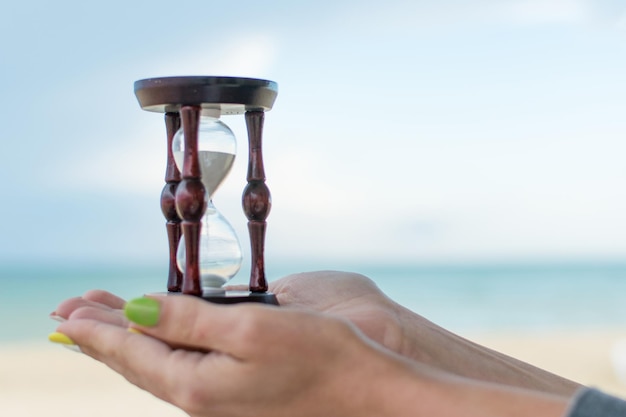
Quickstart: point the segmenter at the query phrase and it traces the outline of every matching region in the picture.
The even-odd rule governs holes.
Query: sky
[[[167,258],[164,222],[159,206],[165,166],[165,132],[162,115],[142,111],[133,94],[133,83],[140,78],[181,75],[226,75],[271,79],[279,84],[278,100],[265,119],[264,158],[273,205],[268,221],[266,256],[274,260],[352,260],[356,262],[492,262],[530,260],[626,260],[626,6],[620,1],[603,0],[347,1],[240,1],[231,3],[208,0],[168,1],[23,1],[4,4],[0,19],[0,115],[2,143],[2,185],[0,263],[150,262]],[[247,254],[246,220],[240,206],[247,161],[245,124],[242,116],[224,116],[238,138],[240,152],[231,173],[213,199],[216,207],[232,222]]]

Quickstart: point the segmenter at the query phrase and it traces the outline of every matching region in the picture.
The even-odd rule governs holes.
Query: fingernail
[[[63,344],[62,346],[67,349],[73,351],[73,352],[82,353],[82,352],[81,348],[77,345],[67,345]]]
[[[48,338],[50,342],[61,344],[65,346],[76,346],[75,342],[65,334],[59,332],[56,332],[49,334]]]
[[[127,302],[124,308],[124,315],[131,321],[142,326],[148,326],[146,327],[154,326],[158,323],[160,311],[160,305],[158,301],[154,299],[145,297],[136,298]]]
[[[128,327],[127,330],[128,332],[136,334],[144,334],[139,330],[135,328],[129,327]]]
[[[48,316],[52,319],[59,322],[63,322],[67,320],[66,319],[62,317],[55,312],[53,312]]]

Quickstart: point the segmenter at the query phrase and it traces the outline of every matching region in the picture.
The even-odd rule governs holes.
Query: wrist
[[[401,346],[397,352],[406,357],[450,374],[481,381],[534,390],[538,390],[562,396],[571,396],[581,385],[514,358],[480,345],[446,330],[405,308],[399,305],[396,314],[403,330],[401,338],[402,342]]]
[[[383,416],[406,417],[424,416],[439,417],[466,416],[495,417],[514,416],[563,417],[572,399],[567,396],[555,395],[544,392],[491,383],[453,375],[425,365],[404,360],[406,362],[396,370],[382,374],[379,384],[381,388],[373,398],[378,402],[377,406],[372,404],[369,415],[378,417]]]

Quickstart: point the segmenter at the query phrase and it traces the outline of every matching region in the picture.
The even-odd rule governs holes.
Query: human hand
[[[270,290],[276,294],[280,305],[284,306],[303,307],[344,318],[356,325],[364,334],[374,341],[398,353],[403,353],[404,345],[404,334],[400,321],[402,307],[393,301],[382,292],[371,279],[356,273],[332,271],[318,271],[290,275],[269,283]]]
[[[474,379],[525,388],[537,389],[561,395],[570,395],[580,388],[578,384],[508,356],[472,342],[449,331],[396,303],[379,290],[373,281],[359,274],[329,271],[322,271],[291,275],[270,283],[270,289],[276,294],[281,305],[305,307],[331,314],[350,320],[368,337],[393,351],[413,360],[423,363],[449,373]]]
[[[394,302],[383,294],[372,281],[362,275],[350,273],[322,271],[291,275],[270,283],[270,290],[276,293],[281,306],[310,309],[347,319],[357,326],[367,337],[391,350],[411,359],[459,376],[525,388],[539,389],[549,392],[568,395],[579,389],[580,385],[500,353],[474,343],[448,331]],[[93,319],[127,328],[128,323],[121,311],[125,300],[104,291],[90,291],[82,297],[70,299],[62,303],[55,312],[57,317]]]
[[[329,271],[320,271],[295,274],[270,282],[270,290],[274,292],[282,306],[309,309],[347,319],[355,325],[369,338],[385,347],[406,357],[438,367],[447,371],[470,377],[488,379],[489,370],[493,365],[484,360],[484,349],[441,328],[392,301],[368,278],[357,273]],[[79,297],[71,298],[61,303],[52,315],[59,318],[92,319],[126,328],[130,324],[121,312],[126,300],[102,290],[92,290]],[[243,290],[243,286],[229,288]]]
[[[511,417],[531,414],[540,417],[556,417],[562,415],[570,399],[460,378],[408,360],[394,354],[365,338],[348,322],[331,316],[298,309],[250,304],[228,306],[212,305],[192,296],[138,298],[126,304],[124,311],[139,334],[128,332],[115,323],[72,317],[57,328],[67,343],[79,345],[83,352],[105,363],[136,385],[181,408],[194,417],[217,417],[346,416],[438,417],[468,415]]]
[[[140,387],[196,416],[269,416],[396,415],[384,409],[390,405],[386,396],[390,395],[394,385],[385,381],[399,375],[404,375],[410,367],[399,358],[389,354],[365,338],[348,322],[327,315],[283,307],[278,308],[252,304],[229,306],[219,306],[188,296],[134,299],[125,306],[126,316],[136,323],[131,325],[143,334],[130,333],[114,320],[109,320],[114,311],[82,301],[82,307],[73,311],[69,319],[58,327],[58,331],[66,335],[87,354],[103,362]],[[107,320],[103,321],[76,317],[81,308],[91,314],[105,312]],[[186,349],[174,349],[172,345],[184,345]]]

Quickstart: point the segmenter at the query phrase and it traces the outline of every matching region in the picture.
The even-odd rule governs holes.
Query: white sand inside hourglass
[[[198,153],[202,176],[201,180],[205,187],[209,200],[233,165],[235,154],[228,153],[200,150]],[[184,151],[174,151],[174,159],[181,172],[183,167]]]

